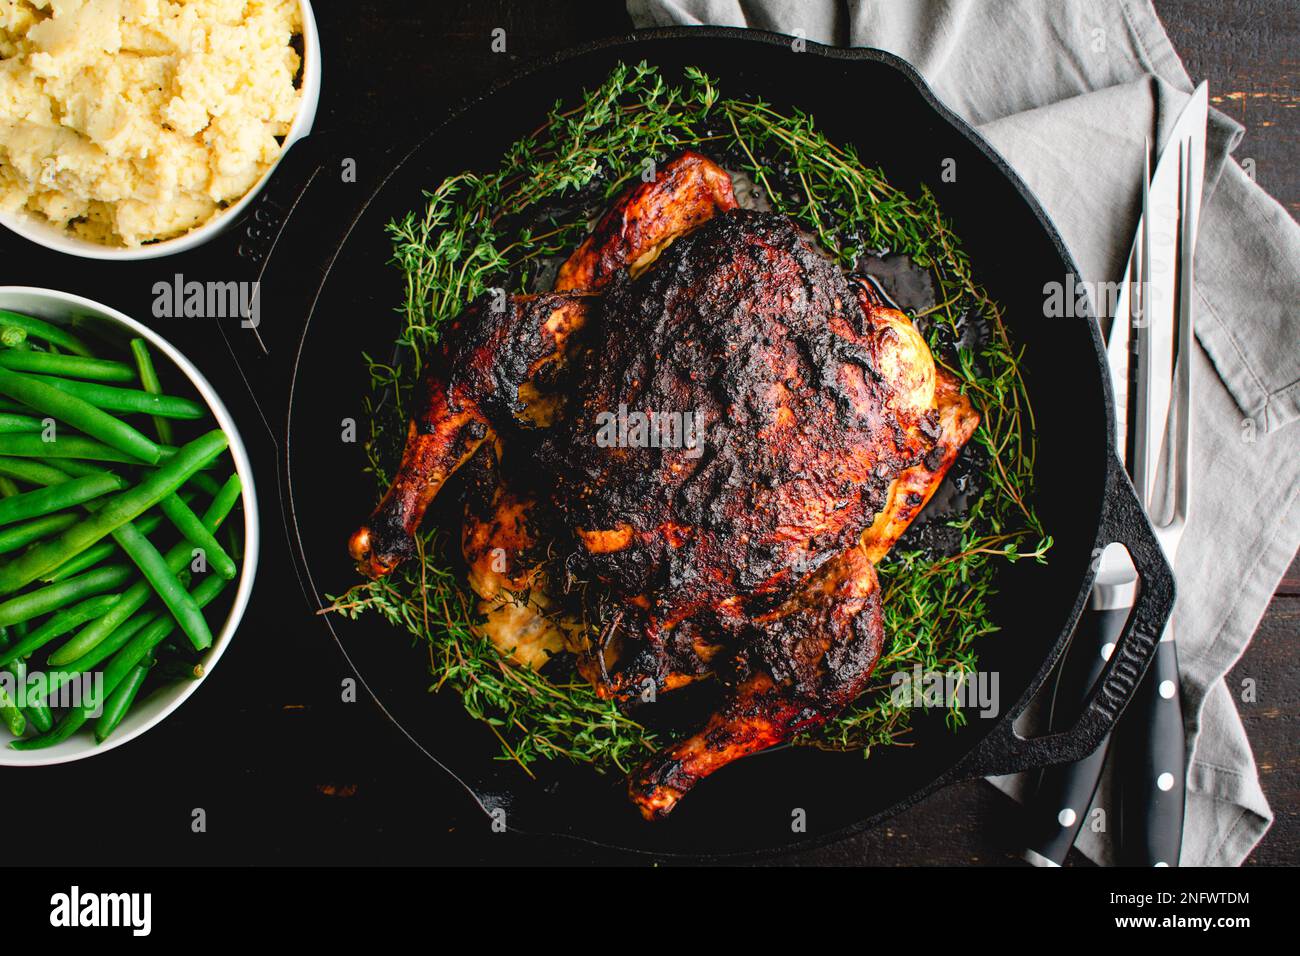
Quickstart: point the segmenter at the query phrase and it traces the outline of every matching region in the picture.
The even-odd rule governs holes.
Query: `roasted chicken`
[[[425,510],[453,473],[470,461],[462,545],[484,635],[523,666],[542,667],[556,652],[571,651],[599,694],[635,705],[688,684],[712,678],[725,688],[725,703],[699,732],[666,749],[630,777],[629,794],[646,818],[663,817],[701,779],[733,760],[780,743],[836,715],[863,690],[885,642],[876,566],[934,492],[980,419],[954,379],[936,367],[924,337],[864,279],[847,277],[785,216],[739,209],[726,171],[689,151],[619,198],[560,270],[552,293],[475,302],[454,322],[428,366],[397,477],[369,521],[352,538],[351,551],[363,573],[378,577],[409,555]],[[573,600],[573,580],[599,591],[595,615]]]

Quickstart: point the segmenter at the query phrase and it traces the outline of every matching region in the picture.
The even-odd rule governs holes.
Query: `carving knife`
[[[1203,83],[1184,109],[1151,177],[1149,146],[1142,181],[1143,210],[1114,309],[1107,350],[1116,405],[1117,442],[1141,500],[1149,509],[1157,471],[1151,463],[1159,460],[1164,428],[1153,429],[1147,421],[1166,422],[1172,386],[1172,371],[1163,377],[1148,374],[1158,367],[1171,370],[1175,271],[1180,144],[1195,135],[1203,153],[1207,90]],[[1052,704],[1052,730],[1068,729],[1111,653],[1126,621],[1138,586],[1136,573],[1123,548],[1113,544],[1095,557],[1098,567],[1090,608],[1082,616],[1054,689]],[[1025,808],[1028,818],[1024,858],[1037,866],[1060,866],[1084,824],[1110,831],[1114,823],[1101,817],[1085,819],[1109,751],[1109,739],[1092,755],[1077,763],[1046,769]],[[1134,379],[1130,380],[1130,342],[1147,338],[1154,314],[1168,317],[1156,345],[1140,353],[1147,363],[1133,362]],[[1144,416],[1142,427],[1128,425],[1140,407]],[[1169,358],[1159,367],[1161,347]],[[1183,733],[1179,716],[1178,735]]]

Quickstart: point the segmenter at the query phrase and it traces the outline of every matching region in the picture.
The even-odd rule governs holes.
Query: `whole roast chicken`
[[[462,545],[478,607],[478,630],[522,666],[541,667],[554,653],[574,652],[581,672],[602,696],[638,704],[696,681],[715,680],[725,689],[723,703],[702,728],[659,753],[630,776],[630,798],[649,820],[665,816],[700,780],[732,761],[783,742],[835,716],[863,690],[885,644],[877,564],[929,499],[980,420],[955,380],[936,366],[925,340],[903,314],[887,306],[868,280],[848,277],[785,215],[739,209],[728,173],[701,154],[685,152],[619,198],[560,269],[552,292],[535,295],[490,294],[470,305],[445,333],[420,387],[399,471],[375,512],[351,538],[350,551],[365,575],[382,576],[415,552],[414,537],[426,509],[455,472],[468,464]],[[604,595],[592,616],[568,600],[576,580]]]

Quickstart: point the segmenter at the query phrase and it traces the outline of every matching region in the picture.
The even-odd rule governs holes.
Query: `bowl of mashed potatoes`
[[[314,16],[308,0],[0,0],[0,224],[29,239],[57,251],[99,259],[143,259],[173,254],[203,243],[234,222],[269,178],[290,145],[311,131],[321,88],[320,49]]]

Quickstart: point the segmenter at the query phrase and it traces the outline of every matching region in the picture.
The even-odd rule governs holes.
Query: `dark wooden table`
[[[263,516],[268,548],[250,612],[231,651],[199,694],[156,731],[107,757],[42,772],[42,801],[51,818],[79,812],[90,796],[97,801],[95,838],[64,846],[45,829],[7,835],[15,857],[65,863],[106,862],[401,863],[620,862],[618,857],[547,841],[491,833],[477,806],[367,701],[349,705],[338,698],[347,665],[316,622],[302,619],[300,598],[287,573],[274,502],[266,501]],[[362,126],[418,129],[433,124],[456,102],[532,58],[593,38],[627,31],[631,25],[617,0],[552,0],[546,3],[452,0],[438,3],[361,0],[350,5],[319,3],[327,78],[317,128]],[[1157,0],[1156,4],[1193,77],[1209,79],[1216,104],[1250,127],[1237,156],[1254,158],[1257,178],[1294,213],[1300,193],[1297,164],[1296,14],[1290,0]],[[1300,613],[1300,567],[1293,567],[1232,678],[1256,677],[1260,702],[1242,710],[1277,823],[1250,862],[1295,864],[1300,846],[1300,665],[1293,654]],[[1011,864],[1012,803],[984,783],[973,782],[944,790],[878,829],[836,845],[774,861],[795,864]],[[105,271],[70,272],[65,261],[37,260],[7,237],[0,237],[1,281],[57,285],[142,313],[148,305],[148,283],[101,285]],[[176,323],[160,330],[190,354],[228,397],[240,390],[223,349],[208,333]],[[258,468],[274,469],[274,452],[265,441],[248,439]],[[188,823],[195,806],[208,812],[209,832],[193,835]],[[491,30],[506,30],[507,52],[490,52]],[[256,410],[230,397],[237,420],[251,420]],[[0,773],[0,786],[16,786],[15,772]],[[10,269],[32,261],[22,281]]]

